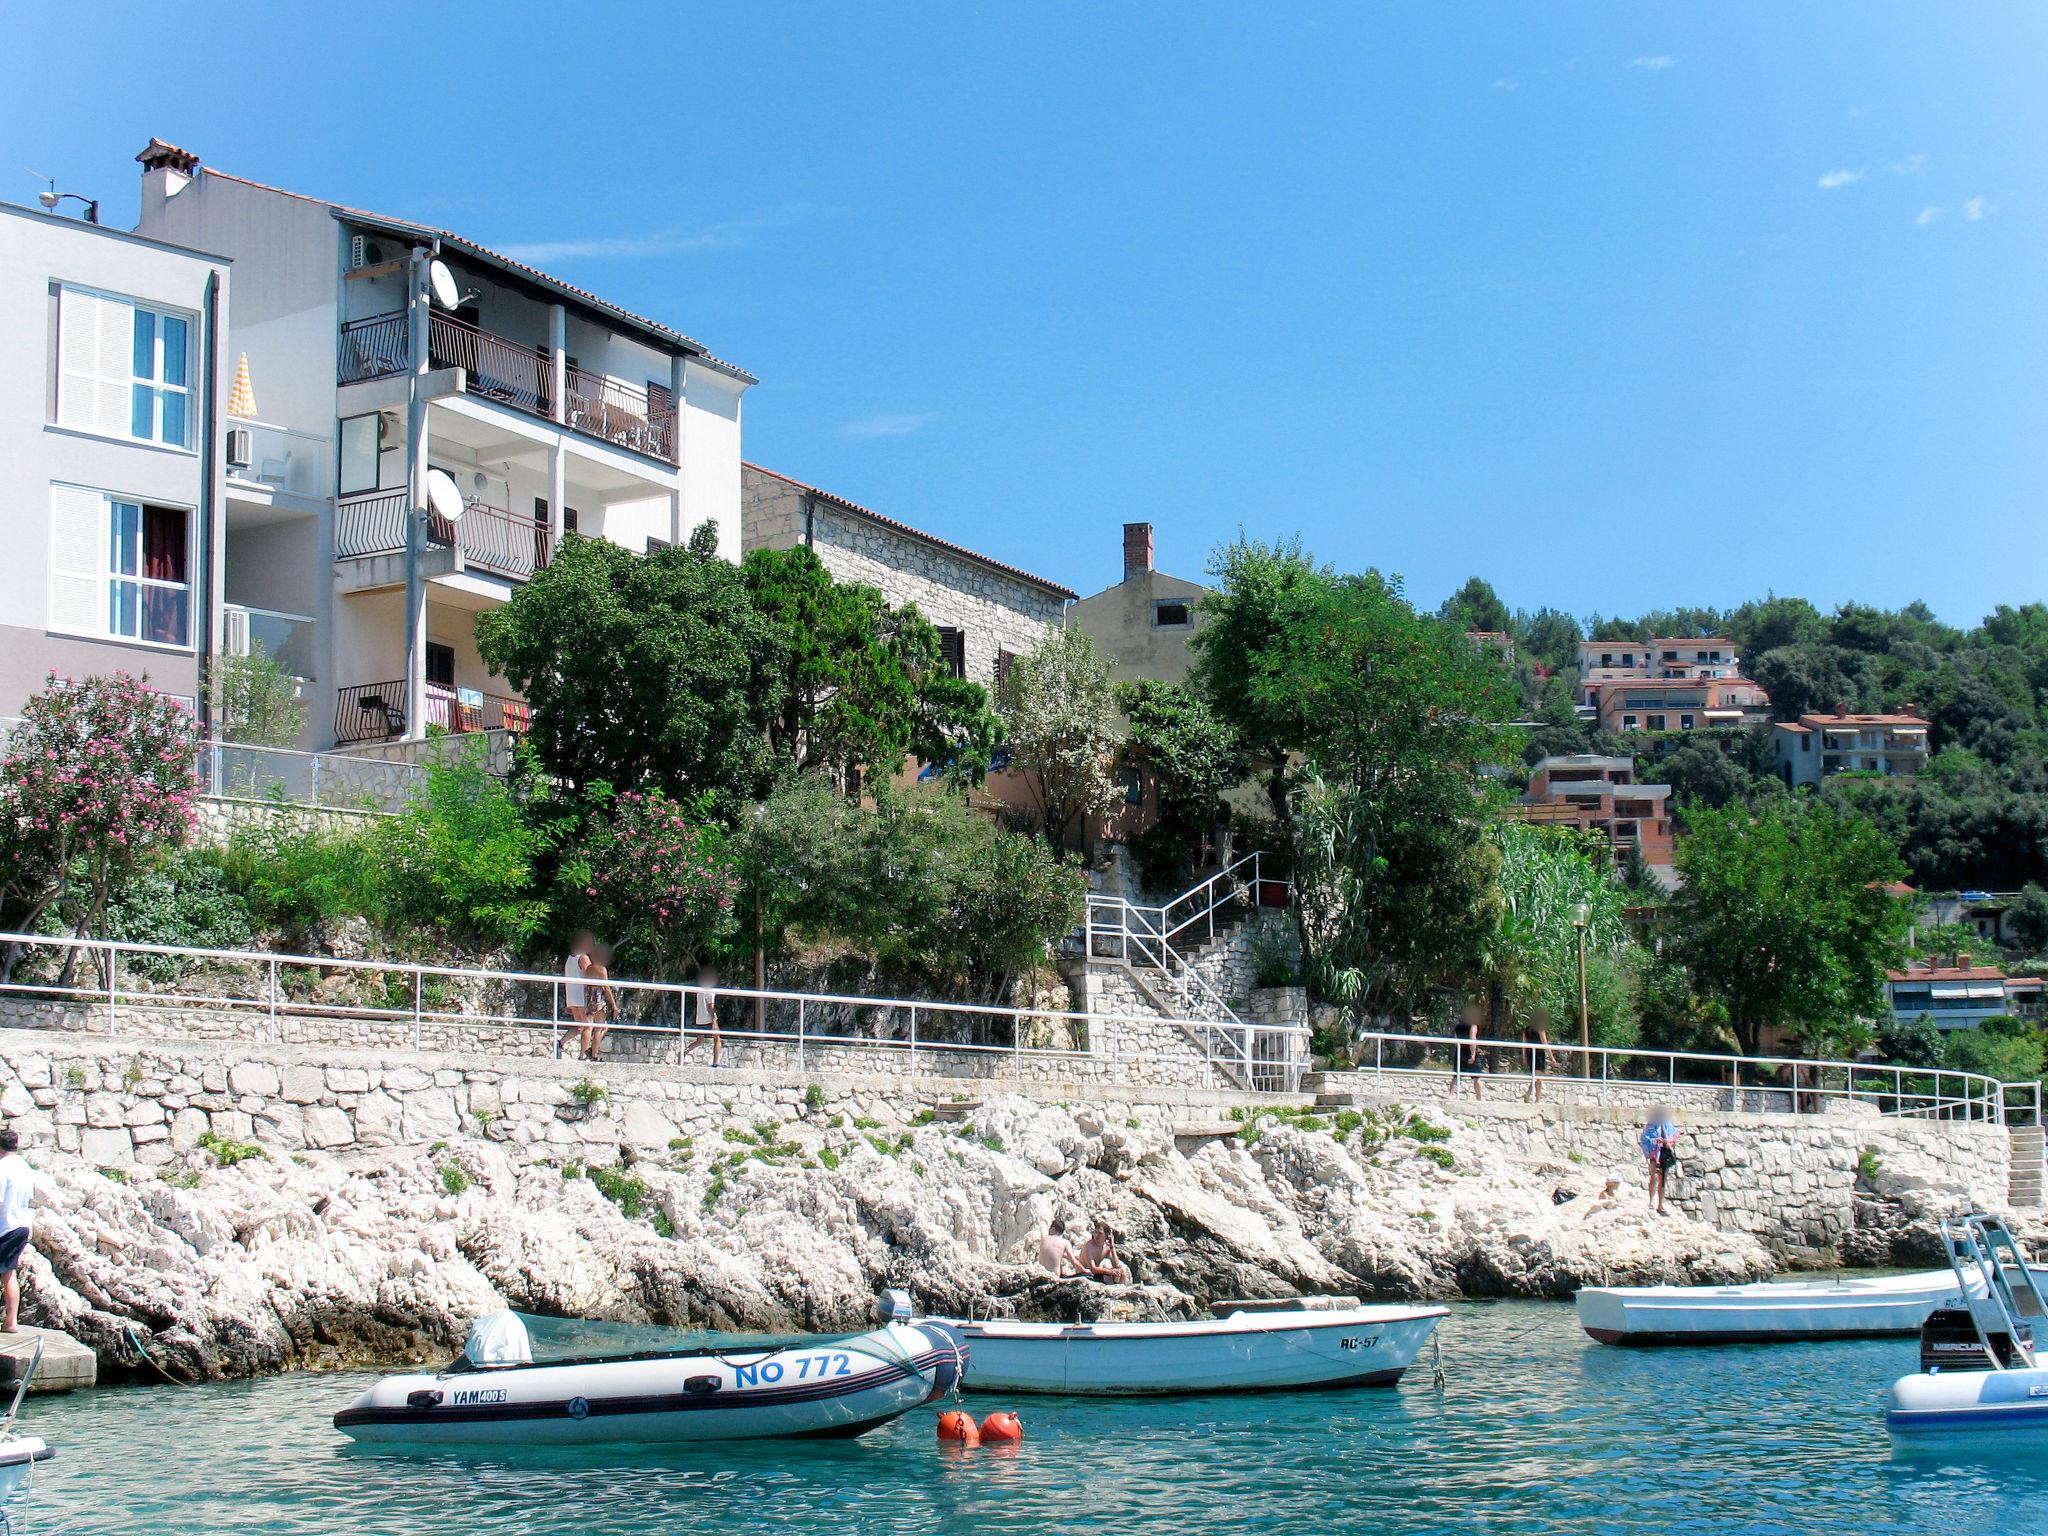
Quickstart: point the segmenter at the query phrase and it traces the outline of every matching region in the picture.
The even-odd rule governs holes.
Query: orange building
[[[1672,864],[1672,831],[1669,810],[1670,785],[1635,783],[1635,763],[1631,757],[1587,754],[1544,757],[1534,768],[1520,810],[1523,819],[1541,822],[1568,822],[1602,835],[1617,862],[1636,849],[1653,869],[1668,870]]]

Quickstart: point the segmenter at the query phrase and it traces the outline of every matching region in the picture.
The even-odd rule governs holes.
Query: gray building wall
[[[835,579],[875,586],[893,607],[914,602],[930,623],[963,631],[966,677],[993,688],[998,652],[1021,655],[1034,649],[1063,616],[1065,594],[860,513],[807,487],[751,465],[744,470],[742,496],[742,548],[788,549],[808,542]]]
[[[1155,570],[1152,564],[1152,533],[1150,524],[1127,524],[1124,528],[1124,581],[1071,605],[1067,622],[1090,635],[1115,681],[1153,680],[1176,684],[1186,681],[1194,659],[1188,643],[1203,621],[1197,604],[1209,593],[1205,586]],[[1174,602],[1188,607],[1191,622],[1184,626],[1162,626],[1156,621],[1157,604]]]
[[[223,513],[218,465],[212,487],[212,548],[203,547],[208,503],[204,453],[209,432],[216,432],[227,389],[222,377],[207,377],[204,320],[209,277],[219,274],[218,323],[227,325],[228,261],[35,210],[0,203],[0,469],[0,526],[4,526],[8,557],[0,566],[0,714],[15,714],[52,672],[71,677],[124,671],[167,693],[196,698],[199,688],[198,644],[210,635],[217,648]],[[173,647],[53,633],[49,628],[53,483],[77,485],[131,499],[188,509],[189,645]],[[56,425],[57,306],[51,284],[67,283],[200,316],[192,332],[194,384],[190,449],[101,436]],[[214,574],[212,613],[203,604],[203,577],[209,566]]]

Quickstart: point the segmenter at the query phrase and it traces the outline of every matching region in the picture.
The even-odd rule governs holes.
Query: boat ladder
[[[2035,1324],[2048,1321],[2048,1302],[2014,1235],[2000,1218],[1982,1213],[1942,1219],[1941,1233],[1953,1271],[1983,1352],[1994,1370],[2033,1368],[2035,1364]],[[1972,1286],[1981,1281],[1982,1293],[1976,1295]]]
[[[44,1352],[45,1342],[39,1333],[35,1338],[33,1350],[17,1381],[12,1399],[4,1415],[0,1417],[0,1442],[4,1442],[11,1435],[24,1398],[27,1393]],[[11,1517],[4,1505],[0,1505],[0,1536],[13,1536]]]

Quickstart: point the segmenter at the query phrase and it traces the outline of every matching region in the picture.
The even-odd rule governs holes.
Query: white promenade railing
[[[582,1026],[570,1014],[567,989],[609,987],[617,1001],[617,1018],[604,1027],[625,1037],[676,1042],[681,1049],[712,1041],[794,1048],[801,1069],[814,1053],[834,1048],[906,1053],[914,1071],[921,1055],[1087,1062],[1117,1072],[1163,1061],[1200,1068],[1202,1057],[1131,1048],[1123,1025],[1156,1032],[1158,1017],[629,980],[572,983],[562,976],[409,963],[0,933],[0,957],[7,961],[0,997],[48,997],[103,1009],[108,1033],[117,1033],[123,1008],[190,1007],[239,1013],[252,1020],[251,1038],[282,1039],[285,1019],[360,1019],[408,1025],[416,1049],[431,1028],[543,1031],[555,1046]],[[1210,1060],[1260,1091],[1295,1092],[1308,1065],[1306,1028],[1200,1020],[1216,1045]],[[343,974],[363,981],[353,998],[315,993],[322,983]]]
[[[1738,1106],[1746,1092],[1787,1095],[1795,1109],[1818,1108],[1822,1098],[1872,1103],[1884,1114],[1924,1118],[1985,1120],[2003,1124],[2040,1124],[2042,1090],[2039,1081],[2008,1084],[1986,1075],[1949,1069],[1836,1059],[1768,1057],[1484,1039],[1477,1042],[1488,1061],[1489,1072],[1534,1073],[1552,1081],[1650,1088],[1707,1088],[1727,1091]],[[1460,1041],[1454,1037],[1387,1032],[1360,1036],[1350,1074],[1391,1077],[1459,1075],[1455,1060]]]
[[[208,739],[196,743],[192,773],[201,793],[209,798],[257,804],[395,813],[404,809],[426,782],[426,770],[417,763],[373,756],[310,752]],[[6,751],[23,722],[19,717],[0,717],[0,752]]]

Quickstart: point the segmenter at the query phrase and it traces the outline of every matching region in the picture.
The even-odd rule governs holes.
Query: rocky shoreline
[[[1776,1266],[1755,1238],[1644,1210],[1638,1188],[1607,1205],[1597,1198],[1603,1170],[1508,1156],[1438,1105],[1335,1118],[1292,1112],[1255,1119],[1237,1136],[1179,1137],[1163,1119],[1007,1096],[988,1100],[961,1122],[888,1126],[811,1112],[779,1125],[730,1124],[715,1142],[679,1136],[664,1157],[618,1149],[619,1162],[565,1160],[558,1149],[456,1131],[425,1145],[284,1153],[213,1141],[155,1166],[108,1174],[71,1154],[31,1150],[48,1183],[27,1275],[28,1317],[69,1332],[100,1353],[103,1380],[164,1373],[188,1381],[291,1369],[445,1358],[477,1313],[505,1304],[538,1312],[737,1330],[840,1330],[860,1326],[883,1285],[904,1286],[934,1312],[1000,1305],[1028,1317],[1193,1315],[1215,1298],[1328,1292],[1404,1298],[1567,1296],[1582,1284],[1754,1281]],[[1117,1287],[1050,1283],[1027,1263],[1047,1221],[1101,1216],[1120,1231],[1140,1283]]]

